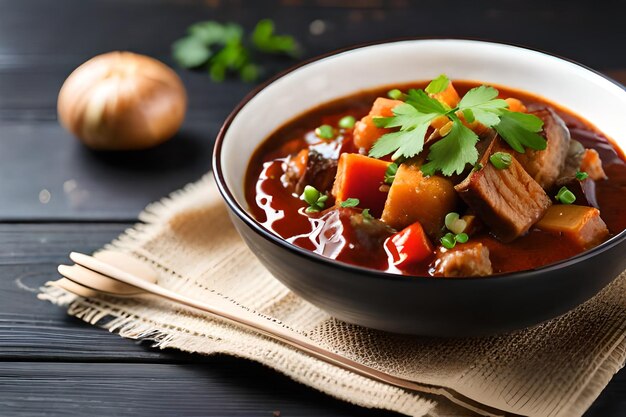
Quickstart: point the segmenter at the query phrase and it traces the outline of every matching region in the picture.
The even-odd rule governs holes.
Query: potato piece
[[[454,210],[458,203],[458,198],[451,181],[439,176],[424,177],[418,165],[404,163],[399,167],[385,203],[382,218],[386,223],[398,230],[402,229],[417,221],[421,224],[429,236],[438,236],[444,223],[445,215]]]
[[[600,217],[600,213],[598,209],[591,207],[575,205],[552,205],[541,220],[535,226],[540,229],[547,232],[561,234],[568,239],[574,242],[583,248],[587,249],[595,246],[602,242],[607,236],[609,232],[605,223]]]
[[[364,208],[369,208],[372,215],[378,218],[381,214],[387,197],[387,193],[379,189],[384,180],[385,172],[390,163],[385,161],[368,157],[359,154],[345,153],[340,157],[336,176],[332,191],[333,196],[335,196],[337,205],[349,198],[357,198],[360,202],[359,207]]]

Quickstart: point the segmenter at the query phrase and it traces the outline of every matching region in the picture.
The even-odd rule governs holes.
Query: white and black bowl
[[[244,195],[244,178],[251,155],[260,143],[280,126],[316,106],[366,89],[431,79],[444,72],[451,78],[497,84],[527,91],[556,102],[588,120],[613,140],[622,149],[626,149],[626,92],[622,86],[583,66],[548,54],[511,45],[471,40],[441,39],[414,39],[375,44],[340,52],[308,62],[284,73],[251,94],[229,116],[219,134],[214,151],[213,168],[218,186],[230,210],[232,220],[248,246],[273,275],[298,295],[343,321],[392,332],[436,336],[475,336],[506,332],[534,325],[567,312],[596,294],[626,268],[626,230],[591,250],[572,258],[537,269],[488,277],[462,278],[441,278],[401,276],[363,268],[331,260],[290,244],[259,224],[250,213]]]

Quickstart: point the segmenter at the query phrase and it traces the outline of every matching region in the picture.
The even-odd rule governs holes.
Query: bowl
[[[477,336],[501,333],[532,326],[565,313],[592,297],[626,268],[626,230],[591,250],[572,258],[536,269],[487,277],[455,278],[409,277],[367,269],[328,259],[288,243],[259,224],[248,211],[244,193],[244,176],[252,153],[275,129],[314,106],[367,89],[433,78],[444,72],[452,79],[480,81],[524,90],[544,97],[567,108],[591,122],[625,150],[626,144],[623,122],[626,118],[626,91],[617,83],[579,64],[541,52],[511,45],[471,40],[449,39],[414,39],[380,43],[339,52],[309,61],[284,73],[253,92],[231,113],[219,133],[214,150],[213,167],[218,187],[228,206],[233,223],[250,249],[273,275],[295,293],[342,321],[390,332],[445,337]]]

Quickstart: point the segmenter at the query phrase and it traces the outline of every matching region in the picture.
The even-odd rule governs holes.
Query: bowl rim
[[[503,282],[541,275],[585,261],[626,242],[626,229],[596,247],[566,259],[532,269],[482,276],[468,276],[443,278],[426,275],[405,275],[368,268],[328,258],[288,242],[262,225],[243,207],[239,204],[224,180],[220,158],[223,143],[227,132],[234,119],[250,100],[276,81],[303,67],[333,56],[367,47],[409,41],[447,40],[456,41],[466,41],[510,47],[535,52],[573,64],[607,80],[626,91],[626,86],[605,74],[569,58],[542,50],[514,43],[497,41],[468,37],[445,37],[430,36],[426,37],[402,37],[362,43],[334,50],[302,61],[280,72],[257,86],[242,99],[226,118],[217,135],[212,156],[212,169],[218,189],[224,200],[233,213],[257,234],[269,242],[298,256],[314,262],[324,264],[331,268],[337,268],[348,272],[357,273],[364,277],[405,282],[419,282],[435,280],[442,282],[471,281],[497,280]]]

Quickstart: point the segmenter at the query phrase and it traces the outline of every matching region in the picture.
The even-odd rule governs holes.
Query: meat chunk
[[[499,138],[496,138],[482,157],[480,163],[481,169],[471,172],[467,178],[454,187],[460,196],[490,229],[493,234],[503,242],[508,242],[527,232],[531,226],[540,219],[551,204],[551,200],[540,185],[528,174],[514,156],[510,165],[507,169],[497,169],[489,161],[489,156],[492,152],[502,149]]]
[[[603,241],[608,235],[608,230],[606,225],[600,216],[599,210],[595,208],[577,205],[554,205],[547,210],[545,215],[536,225],[538,229],[553,233],[557,233],[574,242],[584,249],[588,249],[597,245]]]
[[[559,175],[559,179],[557,179],[556,185],[559,185],[559,181],[561,183],[564,178],[566,183],[569,179],[574,178],[576,174],[580,169],[581,164],[583,157],[585,153],[585,149],[581,143],[571,138],[564,166]]]
[[[525,154],[516,154],[517,159],[528,173],[542,188],[547,189],[553,186],[558,177],[565,166],[566,160],[570,146],[570,132],[562,119],[552,109],[546,108],[532,113],[544,121],[543,131],[547,142],[547,146],[545,150],[538,150],[526,149]]]
[[[454,210],[459,202],[452,183],[449,179],[437,175],[425,177],[417,165],[409,163],[404,163],[398,169],[386,200],[381,219],[391,226],[399,230],[419,221],[428,235],[432,237],[438,235],[444,223],[445,215]]]
[[[361,209],[336,207],[325,211],[321,217],[310,220],[314,226],[312,232],[304,236],[299,236],[291,242],[297,244],[297,239],[305,239],[314,245],[314,252],[330,258],[358,265],[376,268],[387,264],[387,255],[383,246],[386,239],[396,231],[381,221],[369,216],[363,216]]]
[[[489,255],[489,249],[481,243],[474,242],[458,245],[452,249],[443,249],[439,251],[434,265],[435,269],[435,275],[447,277],[472,276],[486,276],[492,274],[492,267]]]
[[[310,185],[314,187],[322,193],[326,193],[331,190],[337,170],[337,160],[329,158],[325,158],[322,154],[312,150],[303,150],[288,160],[285,175],[286,180],[294,187],[294,192],[298,194],[302,193],[306,185]]]

